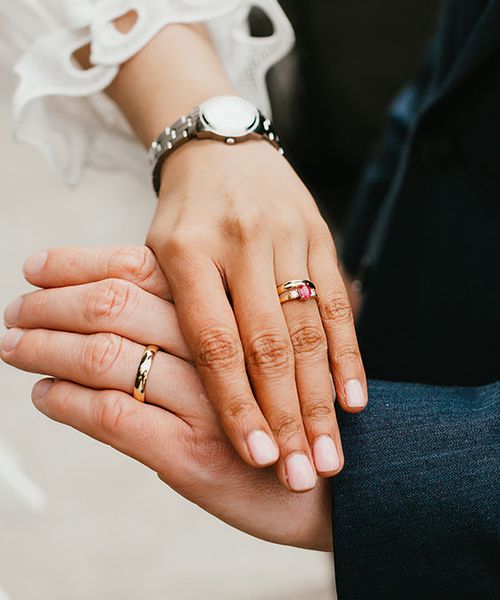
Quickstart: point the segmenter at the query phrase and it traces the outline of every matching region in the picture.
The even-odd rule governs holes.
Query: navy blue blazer
[[[402,93],[392,107],[385,136],[363,179],[342,256],[349,271],[363,283],[365,299],[357,330],[369,378],[400,383],[371,383],[369,409],[358,416],[339,414],[346,459],[345,469],[332,483],[334,549],[339,600],[500,599],[499,418],[500,388],[497,383],[500,363],[499,291],[500,159],[500,0],[446,0],[438,32],[420,79]]]
[[[348,270],[365,284],[365,304],[357,327],[369,376],[373,378],[452,385],[477,385],[498,379],[500,362],[499,332],[500,278],[499,230],[500,218],[500,2],[496,0],[447,0],[439,34],[434,42],[429,61],[420,79],[397,99],[391,112],[385,137],[363,180],[347,236],[343,257]]]

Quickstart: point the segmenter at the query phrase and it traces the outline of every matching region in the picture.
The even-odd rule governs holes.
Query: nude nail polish
[[[349,407],[354,408],[364,407],[367,403],[366,397],[360,381],[356,379],[350,379],[345,384],[345,388],[346,402]]]
[[[316,475],[309,459],[307,455],[299,453],[294,453],[286,458],[286,472],[289,486],[293,490],[297,492],[307,491],[315,487],[316,481]]]
[[[268,434],[263,431],[255,431],[250,433],[247,439],[249,450],[252,457],[256,464],[263,466],[270,465],[277,461],[279,457],[279,451],[276,445]]]
[[[337,471],[340,466],[340,459],[333,439],[328,435],[324,435],[317,438],[314,444],[313,449],[314,460],[317,471],[325,473]]]

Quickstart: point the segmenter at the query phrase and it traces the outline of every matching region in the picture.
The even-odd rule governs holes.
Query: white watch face
[[[204,126],[213,132],[223,137],[230,138],[236,138],[244,136],[254,131],[259,122],[259,112],[252,104],[242,98],[230,96],[223,96],[210,99],[200,105],[200,118]]]

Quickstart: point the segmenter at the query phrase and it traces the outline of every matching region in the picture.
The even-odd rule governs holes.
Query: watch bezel
[[[199,110],[198,121],[196,129],[198,134],[210,135],[225,140],[231,139],[234,140],[241,140],[253,134],[259,128],[261,117],[259,110],[249,102],[241,97],[233,96],[223,96],[209,99],[199,105]],[[211,104],[218,104],[222,102],[236,102],[241,105],[244,104],[249,110],[249,114],[252,114],[253,119],[250,125],[236,124],[234,127],[225,129],[221,127],[220,128],[211,123],[207,116],[207,112],[211,109]]]

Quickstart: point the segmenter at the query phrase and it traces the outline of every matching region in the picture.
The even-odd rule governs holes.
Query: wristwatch
[[[213,139],[222,141],[228,144],[233,144],[260,136],[272,144],[283,155],[283,150],[280,145],[279,137],[273,128],[271,121],[262,114],[258,109],[245,99],[235,96],[219,96],[207,100],[194,109],[190,114],[183,116],[170,126],[165,128],[156,140],[152,142],[149,152],[150,161],[153,167],[153,186],[157,195],[159,194],[161,179],[161,169],[168,156],[187,141],[194,139]]]

